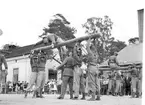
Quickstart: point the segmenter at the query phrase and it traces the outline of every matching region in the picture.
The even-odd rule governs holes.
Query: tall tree
[[[96,33],[101,33],[101,37],[95,40],[97,41],[96,48],[100,50],[98,50],[99,57],[98,62],[100,63],[104,61],[102,60],[108,56],[107,51],[108,53],[107,48],[114,39],[115,38],[111,36],[111,32],[113,23],[109,17],[108,16],[104,16],[104,18],[98,17],[94,17],[87,19],[87,22],[83,24],[83,28],[85,28],[85,33],[87,33],[89,35],[98,34]]]
[[[52,20],[51,19],[48,25],[48,27],[43,29],[44,31],[43,35],[44,34],[48,33],[52,33],[61,37],[62,39],[67,40],[74,38],[75,38],[74,34],[76,33],[76,29],[73,27],[68,26],[70,25],[70,22],[67,21],[65,17],[61,14],[57,14],[53,16],[56,18]]]
[[[117,40],[118,41],[112,41],[110,45],[107,47],[108,55],[109,56],[110,56],[114,53],[112,52],[118,52],[123,49],[123,48],[127,46],[125,42]]]

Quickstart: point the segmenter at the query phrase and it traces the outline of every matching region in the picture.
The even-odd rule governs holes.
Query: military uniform
[[[27,92],[31,90],[34,85],[36,85],[36,82],[38,74],[38,67],[37,69],[38,65],[38,55],[36,53],[32,53],[34,54],[30,55],[30,59],[31,69],[32,70],[30,78],[29,84],[26,90],[24,91],[26,91],[25,94],[25,99],[27,96]]]
[[[139,72],[139,77],[138,90],[138,96],[142,96],[142,67]]]
[[[107,95],[111,94],[110,93],[110,91],[113,96],[114,92],[113,90],[115,89],[115,83],[114,76],[115,76],[113,71],[110,75],[109,73],[109,81],[108,86]]]
[[[61,75],[63,75],[61,89],[61,93],[59,97],[57,98],[59,99],[63,99],[65,95],[67,87],[67,84],[69,84],[70,96],[71,100],[73,97],[73,75],[74,65],[74,61],[73,57],[69,56],[71,57],[66,57],[62,64],[58,67],[56,68],[59,69],[64,66],[63,74]]]
[[[5,68],[6,71],[8,68],[7,62],[6,61],[4,55],[0,54],[0,93],[2,90],[2,86],[5,82],[5,78],[7,74],[5,73],[7,72],[3,72],[2,69],[2,64],[4,64]]]
[[[99,74],[99,70],[97,64],[97,58],[98,56],[95,51],[94,53],[90,48],[90,44],[88,41],[86,48],[86,49],[88,53],[87,62],[88,60],[88,69],[87,67],[88,73],[88,92],[91,92],[92,94],[91,93],[92,97],[88,100],[90,101],[94,101],[95,100],[95,96],[96,92],[98,93],[97,96],[97,100],[100,100],[100,85]]]
[[[43,98],[42,93],[43,87],[44,89],[45,81],[45,76],[46,78],[45,71],[45,65],[47,61],[47,57],[48,58],[45,52],[44,51],[39,53],[38,54],[38,62],[37,66],[38,72],[36,83],[36,87],[35,92],[38,91],[40,95],[40,98]]]
[[[137,69],[135,68],[133,68],[131,72],[132,78],[131,79],[131,83],[132,97],[134,98],[137,93],[138,85],[139,82]]]
[[[111,70],[115,70],[117,68],[118,64],[119,64],[117,59],[115,55],[111,56],[110,56],[108,63],[108,65],[109,65]]]
[[[122,78],[120,73],[118,71],[115,76],[116,83],[115,94],[116,95],[121,93],[121,78]]]

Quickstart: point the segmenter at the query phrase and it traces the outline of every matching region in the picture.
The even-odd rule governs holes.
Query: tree
[[[42,34],[51,33],[52,33],[61,37],[62,39],[67,40],[74,38],[75,38],[74,34],[76,33],[76,29],[73,27],[68,26],[70,25],[70,22],[67,21],[62,14],[57,14],[53,16],[57,18],[53,20],[50,20],[49,25],[48,23],[48,28],[44,28],[43,31],[44,29],[44,33]]]
[[[127,46],[125,43],[125,42],[117,40],[118,41],[112,41],[112,43],[108,46],[107,50],[108,49],[109,56],[110,56],[114,53],[112,52],[118,52],[123,49],[123,48]]]
[[[104,61],[102,60],[108,56],[107,51],[108,53],[107,48],[114,39],[114,37],[111,37],[111,32],[113,23],[109,17],[108,16],[104,16],[104,18],[96,17],[94,17],[87,19],[87,22],[83,24],[83,28],[87,29],[85,30],[85,34],[86,33],[89,35],[98,34],[96,33],[101,33],[101,37],[95,40],[96,42],[96,46],[95,46],[98,50],[99,48],[98,53],[99,57],[98,62],[100,63]]]
[[[89,35],[91,35],[99,33],[101,34],[101,37],[96,39],[95,38],[96,43],[95,47],[99,50],[97,50],[99,56],[98,61],[98,63],[102,63],[104,60],[109,59],[107,58],[113,54],[113,52],[117,51],[118,52],[126,46],[125,42],[119,41],[120,40],[114,41],[115,38],[111,36],[111,32],[113,23],[109,17],[108,16],[104,16],[104,18],[97,17],[93,17],[86,20],[88,21],[84,24],[83,25],[84,28],[86,29],[85,32],[86,33]]]

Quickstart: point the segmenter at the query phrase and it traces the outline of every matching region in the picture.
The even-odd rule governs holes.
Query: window
[[[19,70],[19,68],[14,68],[13,71],[13,82],[18,82]]]

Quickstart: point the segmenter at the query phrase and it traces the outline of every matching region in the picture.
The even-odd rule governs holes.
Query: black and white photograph
[[[144,92],[143,91],[144,85],[143,81],[144,81],[143,49],[144,37],[144,4],[143,0],[0,0],[0,105],[143,105]]]

